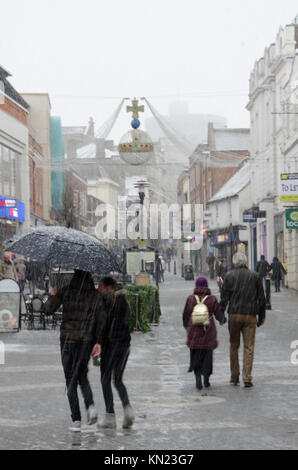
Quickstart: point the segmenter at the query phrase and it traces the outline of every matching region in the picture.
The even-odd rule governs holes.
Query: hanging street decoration
[[[132,99],[132,106],[127,106],[127,112],[132,114],[133,119],[131,122],[132,131],[130,131],[123,136],[120,141],[118,148],[119,153],[122,159],[127,163],[134,165],[139,165],[144,163],[150,159],[154,150],[154,145],[148,135],[143,131],[139,129],[141,124],[139,117],[139,113],[144,111],[144,105],[139,106],[137,99]]]

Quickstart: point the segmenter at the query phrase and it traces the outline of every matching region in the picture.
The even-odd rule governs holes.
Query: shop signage
[[[231,233],[227,233],[225,234],[221,234],[217,235],[212,238],[212,243],[214,246],[217,245],[227,244],[230,243],[235,240],[235,234],[234,232],[231,236]]]
[[[248,212],[248,211],[243,213],[243,222],[246,223],[255,223],[257,222],[257,218],[256,218],[254,213],[252,212]]]
[[[281,174],[280,189],[280,198],[282,202],[298,202],[298,173],[288,173],[286,174]]]
[[[289,229],[298,229],[298,208],[294,208],[296,209],[287,209],[286,212],[286,228]]]
[[[0,218],[6,218],[15,220],[19,222],[24,222],[25,220],[25,204],[15,199],[12,199],[4,198],[0,196]]]
[[[11,208],[15,208],[17,207],[17,203],[16,199],[12,199],[4,198],[0,197],[0,207]]]
[[[0,332],[11,331],[17,331],[19,328],[20,316],[19,318],[20,310],[20,291],[17,282],[11,279],[0,280]]]
[[[212,220],[212,212],[210,211],[204,211],[204,221],[208,221]]]

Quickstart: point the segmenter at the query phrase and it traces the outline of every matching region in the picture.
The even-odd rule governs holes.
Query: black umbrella
[[[43,226],[37,229],[32,229],[26,232],[19,234],[8,240],[4,244],[6,250],[12,252],[22,255],[37,261],[45,263],[49,268],[57,268],[79,269],[90,272],[107,273],[114,271],[119,271],[119,267],[117,263],[116,258],[99,240],[85,233],[73,229],[69,229],[64,227],[49,226]]]

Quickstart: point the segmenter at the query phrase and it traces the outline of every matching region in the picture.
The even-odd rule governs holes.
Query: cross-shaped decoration
[[[132,100],[132,106],[127,106],[127,112],[131,112],[134,114],[132,115],[134,119],[138,119],[139,117],[139,112],[144,112],[144,105],[140,106],[138,106],[138,101],[139,100],[136,99]]]

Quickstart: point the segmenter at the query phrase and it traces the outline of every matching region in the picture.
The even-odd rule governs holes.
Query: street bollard
[[[171,272],[171,264],[169,260],[168,263],[168,272]]]
[[[182,263],[181,268],[181,277],[184,277],[184,263]]]
[[[271,280],[270,278],[266,278],[265,283],[266,304],[266,310],[270,310],[272,309],[271,302]]]
[[[156,291],[153,291],[153,317],[151,325],[154,326],[158,326],[158,323],[156,321]]]
[[[141,333],[141,331],[139,327],[139,294],[135,294],[136,298],[136,320],[135,329],[135,333]]]
[[[174,275],[177,275],[176,265],[176,261],[174,261]]]

